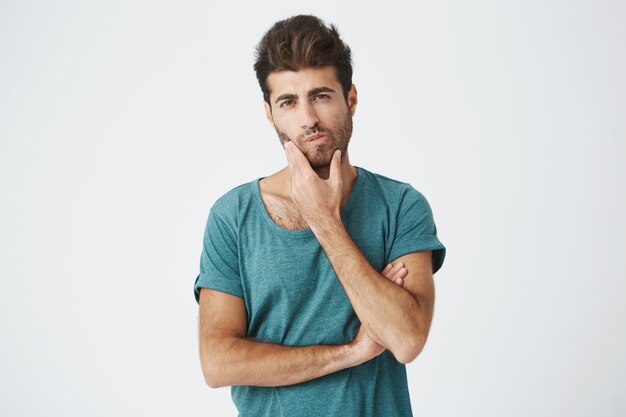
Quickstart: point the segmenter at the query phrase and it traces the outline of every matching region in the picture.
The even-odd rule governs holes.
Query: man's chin
[[[329,158],[328,156],[322,157],[317,157],[311,158],[307,156],[309,163],[314,170],[324,169],[329,168],[332,160],[332,153]]]
[[[324,164],[326,165],[320,164],[318,165],[311,165],[311,167],[313,170],[317,172],[329,170],[330,168],[330,164]]]

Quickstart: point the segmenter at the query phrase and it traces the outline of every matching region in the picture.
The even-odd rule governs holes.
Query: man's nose
[[[311,102],[305,101],[300,107],[301,113],[300,118],[301,116],[301,127],[307,129],[315,127],[319,122],[319,118]]]

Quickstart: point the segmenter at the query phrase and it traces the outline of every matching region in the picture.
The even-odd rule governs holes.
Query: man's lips
[[[329,138],[324,134],[316,134],[305,139],[304,142],[308,142],[316,140],[326,141]]]

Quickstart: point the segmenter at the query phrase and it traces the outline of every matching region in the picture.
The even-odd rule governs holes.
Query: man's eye
[[[283,107],[287,106],[287,107],[291,106],[296,103],[295,102],[294,100],[286,100],[282,102],[281,101],[280,107]]]
[[[329,98],[330,98],[330,96],[326,94],[319,94],[315,96],[315,99],[318,100],[325,100]]]

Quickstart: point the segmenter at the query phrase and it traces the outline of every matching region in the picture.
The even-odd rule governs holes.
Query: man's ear
[[[351,112],[352,116],[354,116],[358,100],[357,98],[357,94],[356,85],[352,84],[348,93],[347,102],[349,108]]]
[[[273,117],[270,105],[265,101],[264,102],[264,106],[266,118],[271,125],[275,128],[275,126],[273,121]]]

